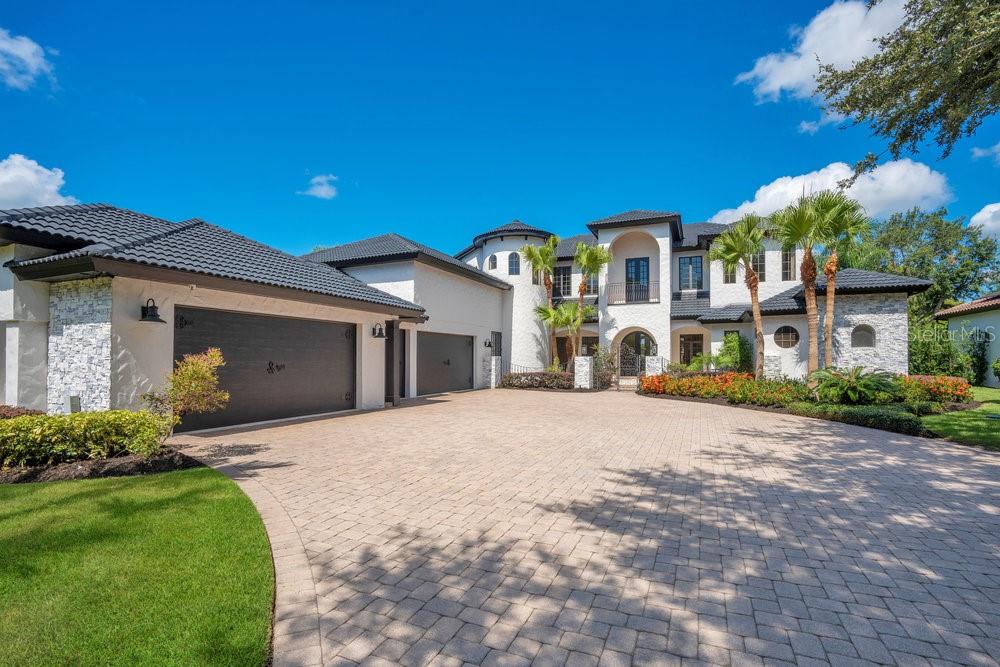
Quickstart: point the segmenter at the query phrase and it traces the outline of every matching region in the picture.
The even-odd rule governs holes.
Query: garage
[[[356,324],[352,324],[185,307],[176,307],[174,314],[174,358],[179,359],[188,354],[204,352],[209,347],[220,347],[226,363],[219,371],[221,387],[231,393],[227,408],[214,413],[187,416],[178,431],[209,428],[344,410],[355,407]]]
[[[417,335],[417,394],[424,395],[473,388],[473,337],[469,336],[419,331]]]

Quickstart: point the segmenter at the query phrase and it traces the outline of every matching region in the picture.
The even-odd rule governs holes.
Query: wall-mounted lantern
[[[378,322],[372,329],[372,334],[373,338],[380,339],[385,339],[386,335],[383,326]]]
[[[148,298],[146,304],[141,307],[141,314],[140,321],[145,322],[165,323],[165,321],[158,316],[158,308],[152,298]]]
[[[484,343],[484,346],[489,349],[493,347],[491,339],[487,339]]]

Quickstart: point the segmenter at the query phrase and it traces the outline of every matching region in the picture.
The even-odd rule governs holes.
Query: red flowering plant
[[[900,393],[905,401],[910,402],[932,401],[940,403],[951,402],[968,402],[972,400],[972,388],[970,383],[964,378],[949,376],[914,375],[900,377]]]

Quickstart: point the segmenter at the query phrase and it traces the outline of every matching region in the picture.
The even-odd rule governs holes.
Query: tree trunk
[[[807,370],[809,374],[818,369],[819,348],[818,343],[818,314],[816,296],[816,288],[817,266],[811,248],[806,248],[800,269],[804,292],[807,319],[808,339],[808,351]]]
[[[588,275],[587,273],[581,271],[581,280],[578,289],[578,306],[580,313],[583,313]],[[583,327],[581,323],[581,327],[577,330],[576,345],[576,351],[582,349]]]
[[[824,267],[824,272],[827,280],[826,287],[824,333],[824,367],[833,367],[833,336],[835,309],[835,300],[836,278],[839,260],[836,250],[834,248]]]
[[[750,293],[752,312],[755,334],[755,377],[760,380],[764,375],[764,344],[763,325],[758,293],[759,281],[758,277],[748,263],[746,273],[746,283]]]
[[[553,285],[551,276],[548,271],[543,271],[543,281],[547,296],[547,302],[549,309],[553,308]],[[549,339],[550,365],[554,363],[558,358],[558,353],[556,347],[556,334],[554,326],[549,326]]]

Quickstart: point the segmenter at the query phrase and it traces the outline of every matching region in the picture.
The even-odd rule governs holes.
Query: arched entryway
[[[645,356],[654,356],[658,353],[655,339],[646,331],[640,329],[629,332],[622,336],[618,345],[618,361],[619,375],[623,377],[632,377],[642,374]]]

